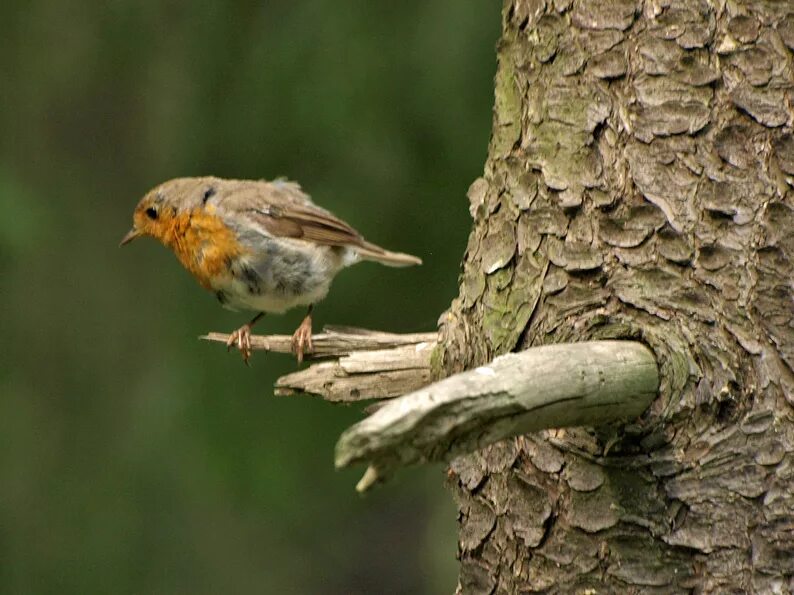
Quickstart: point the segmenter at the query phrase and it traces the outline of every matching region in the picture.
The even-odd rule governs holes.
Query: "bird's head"
[[[146,236],[153,237],[168,245],[175,228],[182,215],[202,201],[201,188],[207,186],[203,178],[178,178],[166,182],[149,191],[139,202],[135,208],[133,215],[133,226],[121,241],[120,245],[126,244],[139,237]]]

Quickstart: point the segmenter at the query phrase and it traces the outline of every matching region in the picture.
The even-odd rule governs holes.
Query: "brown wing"
[[[274,236],[302,239],[315,242],[320,244],[344,246],[351,245],[360,247],[363,243],[363,238],[358,232],[346,223],[327,212],[317,207],[292,205],[269,205],[249,210],[249,216]]]
[[[224,208],[239,214],[243,214],[269,234],[273,236],[300,239],[325,245],[354,247],[361,258],[372,260],[391,266],[405,266],[421,264],[421,259],[410,255],[390,251],[366,241],[355,229],[329,212],[315,205],[296,183],[282,180],[272,182],[226,181],[222,198],[220,202]]]
[[[280,179],[272,182],[260,181],[227,180],[222,182],[222,190],[218,199],[219,206],[224,209],[244,216],[273,236],[301,239],[327,245],[358,246],[364,242],[362,236],[349,225],[324,209],[317,207],[295,182]]]

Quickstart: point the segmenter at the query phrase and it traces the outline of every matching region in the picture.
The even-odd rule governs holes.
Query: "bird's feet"
[[[252,351],[251,346],[251,331],[252,325],[248,323],[231,333],[227,341],[227,351],[236,346],[239,350],[246,365],[249,365],[249,359],[251,356]]]
[[[264,316],[264,313],[260,313],[255,316],[249,322],[230,334],[227,343],[227,352],[233,345],[238,348],[243,358],[244,362],[247,366],[252,352],[251,343],[251,330],[256,323]]]
[[[304,319],[292,336],[292,350],[296,357],[299,364],[303,362],[304,353],[313,351],[312,336],[312,324],[311,313],[304,318]]]

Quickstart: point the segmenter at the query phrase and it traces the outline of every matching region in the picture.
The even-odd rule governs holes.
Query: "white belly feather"
[[[308,246],[304,241],[279,239],[277,245],[262,245],[255,255],[234,264],[235,274],[214,288],[223,306],[235,310],[248,310],[271,313],[281,313],[294,307],[311,305],[320,301],[327,295],[333,278],[343,268],[358,261],[358,256],[353,250],[333,248],[326,246]]]
[[[233,310],[247,310],[271,313],[282,313],[290,309],[300,306],[307,306],[321,301],[327,294],[330,287],[330,278],[328,283],[317,287],[313,291],[301,294],[289,294],[279,291],[256,293],[251,292],[246,283],[235,280],[220,290],[225,296],[223,306]]]

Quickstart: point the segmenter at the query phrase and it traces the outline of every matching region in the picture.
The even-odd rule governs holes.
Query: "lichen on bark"
[[[794,276],[794,3],[766,0],[713,3],[702,0],[635,1],[505,0],[495,88],[494,128],[484,175],[471,185],[469,197],[474,224],[464,256],[459,295],[440,321],[442,344],[434,359],[436,373],[450,374],[489,362],[496,355],[541,344],[611,338],[642,340],[654,350],[662,375],[661,396],[644,417],[623,427],[545,432],[502,443],[452,462],[450,484],[460,507],[460,590],[467,593],[558,592],[789,592],[794,589],[794,317],[791,280]]]

